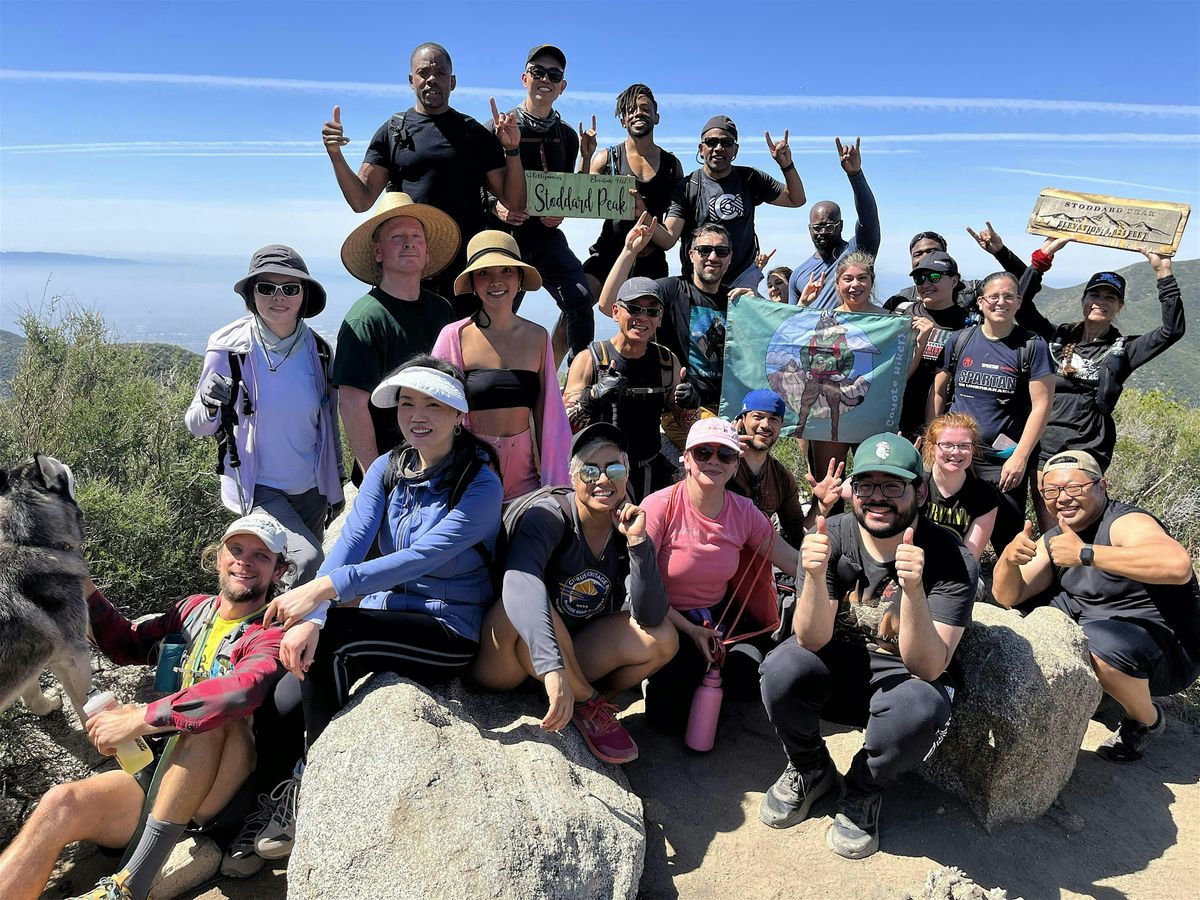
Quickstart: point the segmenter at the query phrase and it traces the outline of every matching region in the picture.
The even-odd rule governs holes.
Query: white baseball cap
[[[265,513],[255,512],[237,519],[226,530],[222,538],[222,544],[233,536],[241,534],[249,534],[257,537],[266,545],[268,549],[277,554],[286,554],[286,530],[275,518]]]

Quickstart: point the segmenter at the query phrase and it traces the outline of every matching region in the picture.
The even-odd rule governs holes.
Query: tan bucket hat
[[[441,272],[455,257],[461,242],[461,235],[457,224],[445,213],[432,206],[414,202],[408,194],[401,192],[387,192],[380,200],[369,218],[354,229],[346,239],[341,250],[341,259],[346,269],[357,279],[373,286],[377,284],[379,267],[373,256],[372,237],[381,225],[392,218],[407,216],[418,219],[424,227],[428,252],[427,261],[422,271],[422,278],[429,278]]]
[[[522,284],[522,291],[536,291],[542,287],[542,278],[536,268],[521,259],[519,248],[513,236],[505,232],[494,230],[485,230],[472,237],[467,248],[467,266],[457,277],[453,286],[456,295],[465,295],[473,293],[470,276],[471,271],[496,266],[510,266],[526,270]]]

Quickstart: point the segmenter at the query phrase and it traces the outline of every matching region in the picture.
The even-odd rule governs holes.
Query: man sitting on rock
[[[959,682],[950,662],[970,616],[976,581],[976,562],[952,534],[919,514],[929,495],[920,455],[913,445],[899,435],[884,433],[864,440],[856,454],[852,479],[853,511],[818,521],[802,544],[799,592],[794,617],[795,640],[787,640],[768,655],[761,668],[762,701],[788,756],[787,767],[760,803],[760,818],[771,827],[786,828],[805,820],[814,801],[831,789],[838,775],[819,731],[820,719],[866,728],[864,744],[851,763],[827,842],[837,855],[861,859],[877,851],[882,791],[886,784],[930,756],[944,738]]]
[[[145,900],[156,876],[183,832],[237,831],[253,803],[256,742],[250,717],[265,700],[284,670],[278,659],[282,629],[261,627],[262,612],[288,567],[283,526],[267,514],[255,513],[230,524],[220,543],[205,550],[205,558],[214,553],[220,589],[217,596],[193,595],[158,616],[131,624],[88,579],[84,579],[90,620],[97,645],[114,663],[142,665],[165,635],[186,634],[182,689],[149,704],[131,704],[94,714],[86,722],[87,735],[101,753],[113,757],[118,746],[150,735],[179,736],[168,757],[142,834],[124,870],[104,878],[84,897],[99,900]],[[48,790],[12,844],[0,855],[0,895],[7,900],[39,897],[63,848],[74,841],[91,841],[106,847],[123,847],[135,836],[156,767],[152,762],[134,776],[118,768]],[[253,854],[251,843],[245,855],[235,861],[228,853],[221,866],[224,874],[247,875],[263,865]]]
[[[1034,542],[1031,522],[1006,548],[995,566],[993,592],[998,603],[1011,608],[1046,591],[1051,593],[1050,603],[1080,624],[1088,640],[1092,663],[1102,688],[1122,706],[1126,714],[1117,730],[1096,750],[1100,756],[1115,763],[1139,760],[1147,744],[1167,727],[1163,710],[1152,698],[1181,692],[1200,676],[1200,590],[1188,551],[1166,532],[1159,521],[1143,509],[1108,497],[1106,480],[1096,459],[1087,452],[1067,450],[1049,459],[1043,469],[1041,494],[1059,523]]]

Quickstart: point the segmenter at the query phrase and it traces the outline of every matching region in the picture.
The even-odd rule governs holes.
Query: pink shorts
[[[532,428],[512,436],[495,436],[483,434],[475,435],[480,439],[493,447],[499,457],[501,478],[504,490],[504,501],[508,501],[541,487],[541,479],[537,464],[533,441]]]

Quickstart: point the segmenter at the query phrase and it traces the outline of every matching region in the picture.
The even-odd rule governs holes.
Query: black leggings
[[[1026,514],[1027,494],[1029,482],[1028,477],[1030,468],[1036,470],[1037,457],[1036,453],[1032,455],[1026,471],[1015,488],[1008,492],[999,492],[1000,500],[990,542],[997,556],[1001,555],[1013,538],[1023,530]],[[977,460],[973,465],[977,477],[994,485],[998,486],[1004,462],[990,463]]]
[[[479,643],[462,637],[428,613],[355,608],[339,608],[330,611],[319,641],[314,661],[301,686],[306,732],[306,747],[312,747],[329,722],[347,704],[351,687],[358,679],[371,672],[392,672],[425,684],[445,682],[465,673],[472,665]]]

